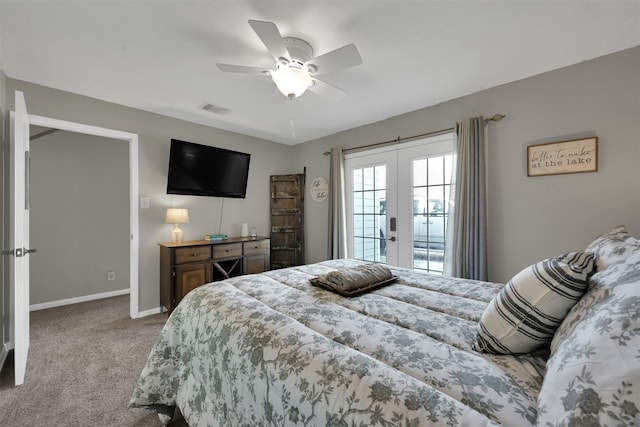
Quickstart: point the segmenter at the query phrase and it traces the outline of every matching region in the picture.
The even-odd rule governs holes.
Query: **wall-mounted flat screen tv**
[[[249,170],[250,154],[173,139],[171,143],[167,187],[167,194],[173,194],[207,196],[239,198],[245,198]]]

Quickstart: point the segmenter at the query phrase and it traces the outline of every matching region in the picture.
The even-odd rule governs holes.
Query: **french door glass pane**
[[[353,258],[363,260],[377,262],[385,262],[385,241],[380,237],[385,234],[386,220],[385,222],[386,166],[372,166],[353,170]]]
[[[443,269],[444,249],[446,234],[447,215],[449,209],[452,159],[452,155],[445,155],[412,160],[413,180],[413,263],[415,269],[421,269],[436,273],[442,273]]]

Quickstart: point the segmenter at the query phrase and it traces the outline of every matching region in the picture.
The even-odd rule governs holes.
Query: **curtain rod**
[[[430,136],[434,136],[445,133],[452,132],[455,128],[451,127],[446,129],[430,132],[403,138],[399,137],[395,139],[361,146],[344,149],[343,152],[344,153],[352,151],[381,146],[397,144],[397,143],[410,141]],[[484,119],[484,123],[486,124],[491,121],[497,122],[501,120],[506,116],[502,114],[494,114],[492,117]],[[325,151],[322,155],[331,155],[330,151]]]

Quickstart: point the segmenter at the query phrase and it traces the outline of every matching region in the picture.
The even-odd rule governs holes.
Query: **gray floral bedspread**
[[[357,261],[335,260],[316,264],[234,278],[200,287],[190,293],[172,313],[151,352],[130,401],[131,407],[145,407],[157,411],[166,423],[177,405],[190,426],[478,426],[493,425],[516,426],[533,425],[536,419],[536,400],[542,384],[546,355],[499,356],[477,353],[471,349],[475,336],[477,323],[485,307],[503,285],[426,275],[410,270],[391,268],[399,278],[395,283],[355,298],[346,298],[311,285],[308,280],[339,268],[359,265]]]

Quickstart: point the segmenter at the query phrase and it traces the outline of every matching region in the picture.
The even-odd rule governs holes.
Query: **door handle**
[[[11,255],[17,257],[21,257],[30,253],[33,253],[37,252],[37,249],[18,248],[14,250],[4,250],[2,251],[2,255]]]
[[[388,240],[394,242],[396,241],[396,237],[394,236],[391,237],[386,240]]]

